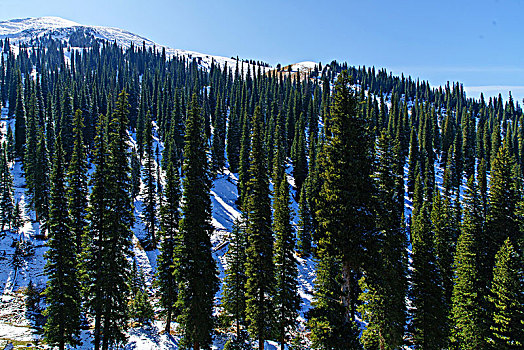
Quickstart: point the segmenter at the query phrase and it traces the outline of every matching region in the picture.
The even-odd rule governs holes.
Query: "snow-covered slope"
[[[58,17],[40,17],[36,18],[29,18],[0,21],[0,39],[9,38],[12,44],[25,43],[29,42],[34,39],[50,36],[55,39],[60,39],[69,44],[69,38],[75,33],[82,33],[95,39],[106,40],[110,42],[114,42],[123,47],[128,47],[132,44],[136,47],[140,47],[145,43],[147,48],[154,47],[159,50],[165,47],[166,55],[173,56],[186,57],[190,59],[196,59],[199,64],[204,68],[209,68],[213,60],[217,63],[222,66],[227,63],[228,67],[234,67],[237,62],[235,59],[220,56],[204,54],[198,52],[171,48],[161,45],[141,36],[122,29],[110,27],[84,25]],[[258,66],[251,65],[251,72],[256,67],[258,70]],[[247,71],[247,63],[244,63],[244,67]],[[271,68],[260,67],[263,69],[269,69]]]

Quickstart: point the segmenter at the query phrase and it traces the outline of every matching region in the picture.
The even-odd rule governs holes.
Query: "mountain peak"
[[[39,17],[16,19],[0,21],[0,36],[10,37],[28,30],[46,30],[81,26],[80,24],[63,18],[52,16],[47,16],[43,17]]]

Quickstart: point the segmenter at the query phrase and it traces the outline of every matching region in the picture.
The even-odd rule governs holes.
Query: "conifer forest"
[[[79,34],[68,42],[45,36],[21,44],[1,39],[0,102],[2,108],[0,162],[0,267],[16,273],[38,263],[36,251],[43,251],[41,272],[21,288],[24,313],[35,335],[34,348],[83,349],[131,349],[129,339],[138,333],[171,342],[153,349],[321,349],[325,350],[462,349],[524,349],[524,114],[521,103],[511,98],[468,98],[460,82],[434,88],[427,82],[378,69],[333,61],[302,70],[283,67],[273,68],[263,62],[234,59],[235,64],[203,64],[196,58],[166,54],[165,49],[144,45],[125,46]],[[218,198],[231,199],[223,205],[236,209],[227,228],[216,214]],[[153,261],[147,272],[140,259]]]

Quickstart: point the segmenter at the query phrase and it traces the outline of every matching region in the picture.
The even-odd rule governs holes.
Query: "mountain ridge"
[[[86,25],[59,17],[53,16],[45,16],[43,17],[30,17],[0,21],[0,39],[4,39],[8,38],[14,45],[21,43],[29,43],[33,40],[47,36],[51,36],[55,39],[62,40],[68,43],[72,34],[81,31],[93,36],[93,38],[110,42],[116,42],[120,47],[128,48],[132,44],[136,47],[140,47],[144,45],[148,48],[164,49],[168,57],[178,56],[196,60],[203,68],[209,69],[213,61],[221,66],[226,64],[230,67],[235,67],[237,62],[244,64],[244,70],[248,64],[252,71],[260,66],[263,70],[272,68],[246,62],[242,62],[235,59],[222,56],[209,54],[188,50],[172,48],[155,42],[142,36],[120,28],[104,26]]]

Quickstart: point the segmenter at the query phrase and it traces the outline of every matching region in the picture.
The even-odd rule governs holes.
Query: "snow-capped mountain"
[[[114,42],[123,47],[128,47],[132,44],[136,47],[141,47],[144,43],[147,48],[154,47],[159,50],[165,48],[166,56],[173,56],[186,57],[190,59],[196,59],[199,64],[204,68],[209,68],[213,60],[218,64],[222,66],[227,63],[228,67],[234,67],[237,62],[235,59],[180,49],[171,48],[161,45],[141,36],[122,29],[110,27],[84,25],[62,18],[61,17],[47,17],[29,18],[0,21],[0,39],[10,38],[10,42],[16,46],[20,43],[28,43],[33,39],[50,37],[56,40],[60,40],[72,46],[77,45],[69,40],[74,35],[80,35],[110,42]],[[251,70],[258,67],[251,64]],[[247,69],[247,63],[244,63],[244,68]],[[267,69],[271,68],[261,67]]]

